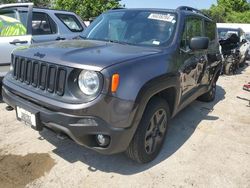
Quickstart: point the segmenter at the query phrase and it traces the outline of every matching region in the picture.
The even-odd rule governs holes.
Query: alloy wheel
[[[157,146],[161,145],[162,142],[164,138],[165,133],[167,129],[167,114],[165,110],[164,109],[160,109],[156,111],[152,117],[148,126],[147,129],[145,137],[145,149],[148,154],[151,154],[155,152],[157,148]]]

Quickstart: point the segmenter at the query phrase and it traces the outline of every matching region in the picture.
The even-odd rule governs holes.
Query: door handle
[[[62,37],[58,37],[54,40],[64,40],[66,39]]]
[[[20,44],[27,44],[29,42],[27,41],[23,41],[15,40],[11,42],[8,42],[13,45]]]

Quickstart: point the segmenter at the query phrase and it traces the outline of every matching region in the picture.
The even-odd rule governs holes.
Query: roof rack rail
[[[187,6],[181,6],[177,8],[177,10],[181,10],[190,11],[192,12],[201,14],[207,17],[208,18],[210,17],[204,13],[200,10]]]

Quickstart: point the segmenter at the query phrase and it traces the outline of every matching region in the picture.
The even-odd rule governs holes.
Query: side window
[[[62,14],[56,13],[58,14],[55,14],[64,25],[66,25],[66,26],[70,31],[75,32],[79,32],[83,31],[83,28],[79,21],[74,15],[66,14]]]
[[[6,10],[4,9],[0,11],[0,15],[3,16],[11,17],[12,18],[17,19],[17,11],[15,10],[10,9],[9,11],[8,9]]]
[[[43,13],[33,12],[32,23],[32,34],[35,35],[46,35],[53,34],[57,33],[57,28],[55,23],[47,14]]]
[[[209,38],[211,40],[209,41],[214,41],[216,38],[216,24],[212,22],[206,21],[205,22],[205,36]]]
[[[26,35],[27,33],[27,27],[26,29],[27,21],[27,11],[20,11],[12,9],[7,9],[3,10],[0,10],[0,37],[20,36]]]
[[[185,24],[184,32],[183,33],[181,43],[181,48],[185,50],[187,50],[189,49],[189,45],[191,38],[204,35],[202,33],[202,20],[198,18],[192,17],[190,17],[186,19]]]

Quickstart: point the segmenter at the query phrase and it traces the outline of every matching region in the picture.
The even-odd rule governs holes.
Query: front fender
[[[131,61],[118,64],[103,70],[102,69],[102,73],[105,77],[107,82],[110,82],[112,75],[117,73],[120,75],[120,79],[119,86],[117,92],[113,93],[110,92],[110,87],[105,89],[108,95],[133,102],[134,102],[134,109],[136,109],[136,113],[131,118],[130,126],[135,126],[136,128],[139,123],[147,103],[153,95],[169,87],[174,87],[178,86],[178,72],[176,73],[177,68],[174,59],[162,53],[162,54],[153,55]],[[111,85],[110,83],[106,85]]]

